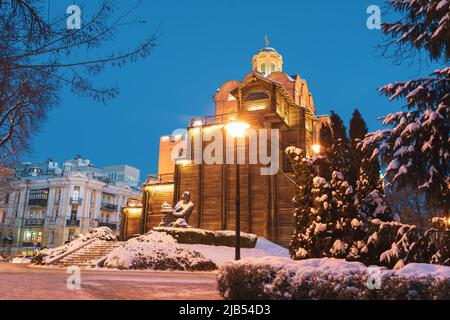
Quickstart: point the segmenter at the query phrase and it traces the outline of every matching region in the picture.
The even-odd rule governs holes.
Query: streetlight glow
[[[313,144],[315,145],[311,145],[313,146],[311,147],[314,153],[315,154],[319,154],[321,151],[321,146],[318,144]]]
[[[225,125],[225,130],[230,133],[230,135],[234,138],[242,137],[244,136],[246,131],[250,126],[248,123],[240,121],[232,121]]]

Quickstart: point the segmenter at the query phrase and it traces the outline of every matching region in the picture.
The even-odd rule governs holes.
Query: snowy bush
[[[235,231],[214,231],[201,229],[189,228],[172,228],[158,227],[153,229],[154,231],[161,232],[168,234],[175,238],[178,243],[187,244],[201,244],[215,246],[224,246],[235,247]],[[253,234],[249,234],[241,232],[240,237],[241,248],[254,248],[257,241],[257,236]]]
[[[405,272],[399,271],[383,270],[381,274],[380,289],[370,289],[367,283],[371,275],[366,266],[358,262],[349,262],[342,260],[326,258],[295,261],[285,258],[265,257],[267,258],[249,258],[236,262],[231,262],[221,268],[218,277],[219,290],[222,296],[227,299],[264,299],[287,300],[322,299],[361,299],[365,300],[374,299],[441,299],[445,300],[450,298],[450,268],[430,265],[411,264]]]
[[[100,227],[92,229],[87,233],[83,235],[81,234],[74,240],[62,246],[51,249],[44,249],[34,256],[32,263],[40,265],[44,265],[48,263],[59,256],[77,249],[81,247],[93,239],[101,241],[117,241],[117,236],[107,227]]]
[[[129,269],[141,269],[203,271],[218,269],[214,262],[206,258],[199,252],[180,247],[172,236],[159,232],[151,231],[144,235],[136,238],[130,239],[121,246],[109,253],[104,261],[103,266],[108,268]]]

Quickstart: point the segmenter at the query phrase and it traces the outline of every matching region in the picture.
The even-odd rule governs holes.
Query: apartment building
[[[44,163],[22,163],[15,169],[16,177],[5,180],[0,184],[0,254],[7,256],[14,256],[18,254],[31,254],[37,247],[57,247],[72,240],[80,233],[84,233],[93,227],[106,226],[119,234],[121,217],[121,208],[131,199],[139,201],[142,195],[139,185],[139,170],[127,165],[114,166],[103,168],[98,168],[87,159],[76,156],[75,158],[65,161],[61,167],[56,162],[49,160]]]

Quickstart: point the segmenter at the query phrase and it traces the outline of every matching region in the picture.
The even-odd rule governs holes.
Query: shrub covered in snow
[[[265,257],[267,258],[249,258],[236,262],[231,262],[221,268],[218,277],[219,290],[222,296],[227,299],[265,299],[288,300],[317,299],[446,299],[450,299],[450,268],[430,265],[411,264],[406,272],[385,270],[381,272],[380,288],[376,290],[372,287],[367,285],[369,279],[372,275],[363,263],[326,258],[295,261],[285,258]]]
[[[117,236],[107,227],[101,227],[92,229],[87,233],[83,235],[81,234],[74,240],[62,246],[51,249],[44,249],[34,256],[32,261],[34,264],[43,265],[47,264],[59,256],[77,249],[83,246],[88,242],[92,240],[111,241],[117,241]]]
[[[158,227],[153,229],[154,231],[161,232],[168,234],[175,238],[178,243],[187,244],[201,244],[215,246],[226,246],[235,247],[235,231],[214,231],[201,229],[189,228],[172,228]],[[240,237],[241,248],[254,248],[257,241],[257,236],[253,234],[249,234],[241,232]]]
[[[218,269],[214,262],[206,258],[199,252],[180,247],[173,237],[162,232],[151,231],[146,234],[139,237],[130,239],[121,246],[109,253],[104,261],[103,266],[108,268],[129,269],[141,269],[203,271]]]

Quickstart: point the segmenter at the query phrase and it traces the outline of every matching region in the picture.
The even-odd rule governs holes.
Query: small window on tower
[[[275,64],[272,63],[271,66],[271,73],[275,72],[276,71],[275,68]]]
[[[261,73],[265,74],[266,72],[266,66],[264,62],[262,65],[261,63]]]

